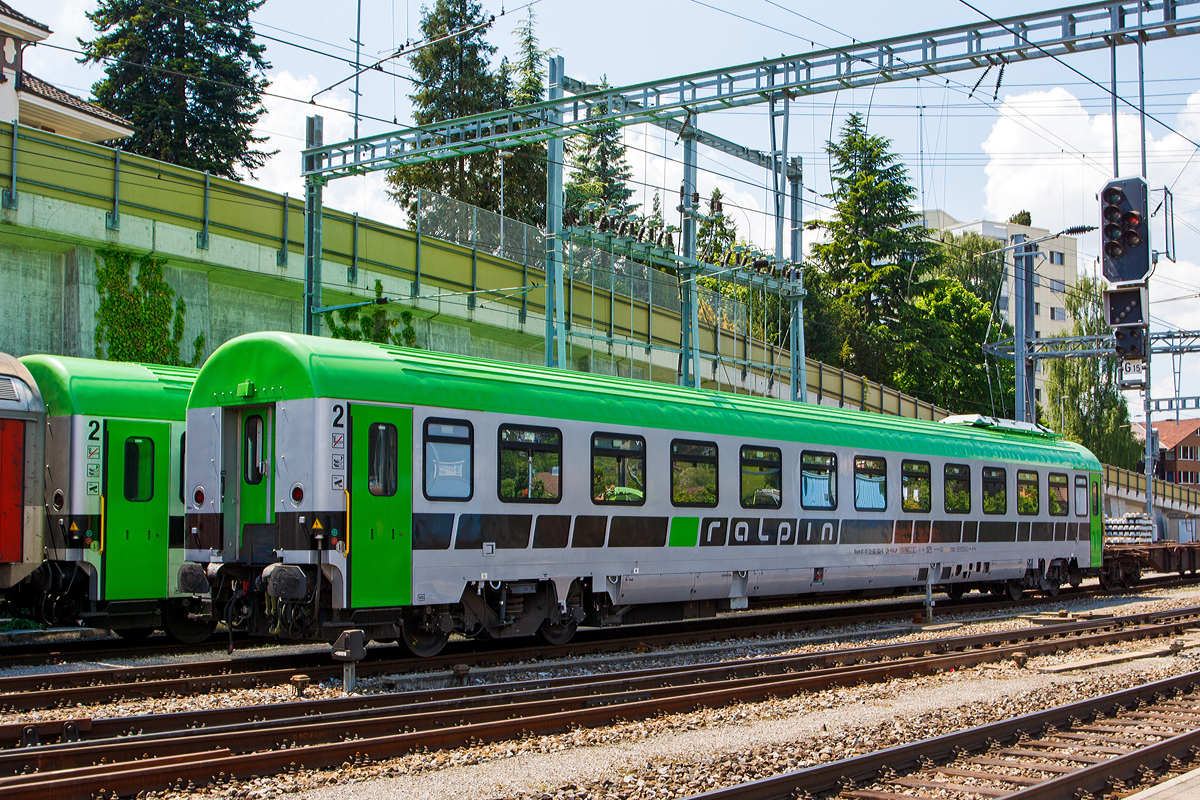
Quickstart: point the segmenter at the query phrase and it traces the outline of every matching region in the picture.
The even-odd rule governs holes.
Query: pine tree
[[[940,249],[923,226],[916,224],[921,216],[910,207],[917,194],[898,155],[890,151],[891,141],[885,137],[869,135],[861,114],[853,113],[846,119],[838,142],[827,142],[826,149],[833,161],[833,192],[825,196],[836,207],[832,218],[818,224],[828,232],[828,241],[812,246],[814,261],[830,276],[833,298],[845,307],[840,313],[842,343],[840,365],[874,381],[888,382],[898,365],[898,345],[914,339],[912,299],[924,290],[924,278],[940,264]]]
[[[509,149],[505,156],[505,195],[504,212],[507,216],[535,226],[545,225],[546,173],[547,151],[545,143],[531,143]],[[519,58],[511,70],[505,70],[505,107],[516,107],[538,103],[545,99],[546,61],[552,51],[540,49],[534,30],[535,16],[531,7],[527,16],[514,30],[519,42]]]
[[[500,73],[491,71],[490,58],[497,48],[486,41],[483,27],[461,35],[450,34],[483,25],[488,21],[478,0],[436,0],[432,9],[424,8],[421,29],[424,40],[434,42],[410,55],[409,61],[419,80],[419,89],[409,97],[414,103],[413,117],[417,126],[489,112],[504,105],[504,86]],[[494,150],[465,156],[397,167],[389,171],[387,179],[393,199],[403,204],[411,203],[419,189],[444,194],[454,199],[492,211],[499,212],[499,158]]]
[[[565,188],[566,208],[578,211],[589,202],[599,202],[606,209],[614,209],[619,213],[633,213],[640,205],[628,203],[635,191],[627,185],[632,178],[632,169],[626,161],[621,125],[615,121],[601,121],[571,140],[573,173]],[[589,112],[589,116],[603,117],[608,111],[607,103],[599,103]],[[607,88],[609,84],[604,77],[601,88]]]
[[[239,170],[252,174],[275,153],[256,149],[267,137],[253,135],[253,127],[264,112],[260,99],[269,82],[262,75],[271,66],[264,58],[264,46],[255,42],[248,16],[266,0],[173,0],[169,3],[146,0],[100,0],[98,9],[85,13],[99,34],[90,41],[79,40],[84,52],[83,63],[104,63],[106,76],[91,88],[96,103],[128,119],[136,131],[119,145],[130,152],[233,179],[240,179]]]
[[[1094,453],[1101,462],[1133,470],[1143,455],[1143,446],[1133,435],[1128,407],[1119,387],[1120,362],[1116,357],[1058,359],[1049,359],[1045,387],[1046,401],[1041,408],[1049,426],[1069,440],[1082,444]],[[1072,336],[1109,334],[1110,330],[1103,316],[1102,286],[1088,277],[1081,277],[1065,299],[1065,305],[1074,322]]]

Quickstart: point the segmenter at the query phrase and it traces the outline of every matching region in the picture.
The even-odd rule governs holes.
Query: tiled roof
[[[27,71],[22,71],[19,88],[30,93],[125,128],[133,128],[132,124],[127,120],[109,111],[62,90],[38,78]]]
[[[48,25],[39,22],[18,12],[6,3],[0,1],[0,15],[6,16],[28,25],[50,33],[50,29]]]
[[[1158,431],[1160,448],[1172,449],[1178,444],[1200,429],[1200,419],[1181,419],[1178,423],[1171,421],[1158,421],[1153,423],[1153,427]]]

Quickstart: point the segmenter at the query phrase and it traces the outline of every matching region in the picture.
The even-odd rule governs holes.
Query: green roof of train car
[[[172,420],[185,420],[188,397],[198,374],[196,369],[45,355],[32,355],[19,359],[33,375],[43,396],[49,416],[81,415],[122,418]]]
[[[1076,444],[1049,437],[894,417],[880,414],[702,390],[522,364],[504,363],[396,347],[267,331],[235,338],[221,346],[202,367],[189,402],[190,409],[323,397],[365,402],[421,405],[584,421],[592,423],[738,435],[753,439],[773,439],[921,455],[1032,462],[1075,469],[1100,470],[1100,464],[1090,452]]]

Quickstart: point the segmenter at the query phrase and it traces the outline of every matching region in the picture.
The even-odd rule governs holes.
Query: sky
[[[818,95],[792,103],[789,152],[804,158],[805,219],[824,215],[822,195],[831,191],[826,145],[851,111],[867,114],[870,132],[890,137],[925,208],[940,208],[959,220],[1002,220],[1019,210],[1030,210],[1034,225],[1054,231],[1099,220],[1097,193],[1113,173],[1110,96],[1086,78],[1109,85],[1109,56],[1104,52],[1072,55],[1062,64],[1046,59],[1008,65],[997,87],[997,70],[960,72],[949,76]],[[623,86],[818,49],[984,21],[961,0],[815,2],[786,0],[482,0],[484,11],[497,17],[486,37],[497,49],[494,59],[517,56],[516,25],[532,10],[540,44],[564,57],[567,76]],[[352,138],[350,83],[309,98],[352,73],[357,5],[349,0],[269,0],[251,17],[268,50],[270,88],[258,129],[276,155],[249,180],[274,191],[302,194],[299,157],[307,114],[323,115],[326,143]],[[1176,263],[1161,259],[1150,281],[1153,329],[1200,330],[1200,296],[1200,226],[1200,159],[1192,142],[1200,142],[1200,71],[1194,38],[1153,42],[1145,48],[1146,107],[1147,119],[1147,179],[1152,188],[1170,187],[1175,201]],[[85,14],[97,0],[9,0],[15,8],[50,25],[54,33],[45,45],[25,52],[27,70],[85,98],[102,68],[78,63],[76,37],[90,38],[95,32]],[[774,245],[766,174],[753,166],[700,148],[700,191],[705,196],[718,186],[740,231],[766,250]],[[660,128],[637,126],[625,129],[626,154],[634,173],[635,201],[649,205],[656,190],[673,199],[682,180],[682,145]],[[411,67],[401,58],[388,63],[389,74],[369,70],[361,81],[360,136],[410,125]],[[407,41],[420,40],[421,3],[410,0],[361,0],[363,61],[386,56]],[[334,181],[325,191],[325,205],[402,225],[402,212],[386,196],[381,174]],[[704,115],[700,128],[761,150],[770,149],[766,105]],[[1140,173],[1140,124],[1135,109],[1123,105],[1118,114],[1120,174]],[[1118,95],[1137,104],[1137,55],[1134,47],[1118,48]],[[1019,0],[980,0],[972,5],[995,17],[1045,10],[1050,4]],[[1154,397],[1174,396],[1171,359],[1160,355],[1152,366]],[[1200,395],[1198,355],[1183,357],[1182,395]],[[1080,266],[1090,272],[1100,248],[1098,233],[1079,238]],[[1163,213],[1152,220],[1152,246],[1163,250]],[[1140,400],[1131,410],[1141,418]]]

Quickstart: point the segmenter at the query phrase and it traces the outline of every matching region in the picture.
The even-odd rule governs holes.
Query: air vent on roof
[[[17,401],[18,397],[11,378],[0,376],[0,400],[13,401]]]
[[[1021,422],[975,414],[949,416],[938,421],[942,424],[961,425],[999,430],[1011,433],[1018,433],[1058,438],[1062,436],[1041,425],[1035,423]]]

